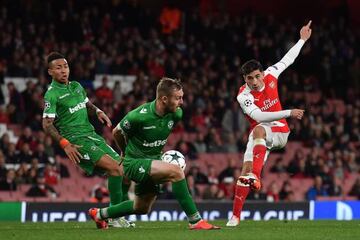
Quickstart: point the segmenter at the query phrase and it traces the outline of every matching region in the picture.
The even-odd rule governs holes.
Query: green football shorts
[[[95,133],[88,136],[78,137],[68,139],[70,143],[75,144],[81,146],[78,150],[83,157],[80,161],[79,166],[88,174],[93,174],[95,170],[95,172],[101,174],[105,174],[105,170],[95,167],[96,163],[107,153],[111,158],[120,163],[120,157],[118,153],[114,149],[108,145],[102,137]]]
[[[136,182],[135,190],[135,194],[138,195],[142,195],[150,193],[159,194],[160,192],[160,186],[159,184],[155,184],[150,177],[151,169],[152,159],[133,158],[125,157],[123,162],[124,172],[125,176],[132,180]]]

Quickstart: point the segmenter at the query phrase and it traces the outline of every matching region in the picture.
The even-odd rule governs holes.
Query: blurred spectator
[[[26,196],[29,197],[43,197],[56,198],[57,196],[57,194],[55,190],[50,186],[45,183],[45,179],[43,175],[39,175],[36,180],[36,183],[26,192]]]
[[[231,108],[226,110],[222,118],[222,122],[221,123],[222,129],[224,132],[224,134],[234,134],[235,137],[238,138],[244,134],[247,130],[248,126],[248,122],[245,118],[245,115],[243,114],[241,109],[237,101],[232,101],[231,106]]]
[[[328,189],[327,189],[329,196],[342,196],[343,193],[342,186],[341,187],[342,183],[341,181],[337,176],[333,176],[332,181]]]
[[[196,185],[195,179],[193,175],[187,175],[186,180],[187,180],[188,188],[190,193],[193,198],[194,199],[196,200],[200,198],[201,196],[200,197],[200,192],[197,186]]]
[[[328,196],[328,193],[326,189],[323,185],[322,179],[320,176],[316,176],[314,179],[314,185],[307,191],[306,195],[306,199],[310,201],[311,200],[316,200],[316,197],[319,196]]]
[[[276,158],[274,165],[271,167],[270,172],[275,173],[282,173],[286,172],[286,168],[283,164],[282,162],[282,158],[278,157],[280,158]]]
[[[208,179],[206,175],[201,172],[199,166],[198,167],[195,163],[193,166],[191,166],[187,174],[187,178],[188,176],[192,176],[194,179],[195,184],[206,184],[208,183]]]
[[[22,135],[20,136],[16,146],[20,151],[25,143],[28,144],[29,149],[32,151],[36,150],[37,143],[35,139],[32,131],[30,127],[25,127],[25,128]]]
[[[266,198],[268,202],[278,202],[280,198],[279,195],[279,191],[276,181],[273,181],[269,186],[267,191],[266,194]]]
[[[39,145],[38,143],[37,149],[33,155],[33,157],[37,158],[39,161],[39,163],[43,163],[44,164],[49,163],[49,157],[45,151],[45,147],[44,144],[40,143]]]
[[[0,150],[2,150],[2,152],[6,154],[8,151],[8,150],[10,143],[10,138],[8,133],[4,133],[1,138],[0,143]]]
[[[7,169],[5,165],[5,158],[3,153],[0,149],[0,181],[6,178]]]
[[[108,86],[108,77],[106,76],[105,75],[102,79],[102,85],[98,88],[96,89],[95,93],[98,100],[104,103],[109,103],[113,101],[113,91]]]
[[[97,203],[101,203],[109,200],[105,198],[110,196],[109,195],[108,189],[106,183],[106,181],[104,181],[100,183],[95,185],[91,191],[91,195],[90,202]]]
[[[55,150],[53,145],[53,141],[51,137],[50,136],[46,136],[44,146],[44,151],[46,155],[50,157],[54,157],[55,155]]]
[[[279,199],[285,201],[292,201],[293,193],[293,188],[290,181],[289,180],[285,180],[287,181],[284,181],[283,185],[279,193]]]
[[[16,177],[15,170],[11,169],[7,171],[6,178],[0,181],[0,190],[3,191],[16,191],[17,189]]]
[[[69,178],[70,176],[69,170],[68,170],[67,166],[62,163],[60,159],[62,158],[58,155],[56,155],[54,159],[54,165],[59,173],[60,174],[60,178]]]
[[[116,81],[113,88],[112,92],[113,94],[113,98],[115,103],[121,103],[123,101],[124,95],[122,92],[121,85],[122,84],[118,81]]]
[[[187,141],[179,140],[180,141],[176,144],[175,149],[177,149],[184,155],[186,159],[193,160],[197,158],[197,155],[196,150],[192,143]]]
[[[204,141],[204,134],[200,132],[197,132],[196,134],[196,138],[194,142],[193,141],[194,148],[195,146],[196,153],[198,153],[198,154],[207,152],[207,147]]]
[[[162,26],[162,33],[166,34],[170,34],[179,29],[180,27],[182,15],[181,11],[173,5],[174,4],[170,2],[165,6],[164,6],[162,10],[160,15],[160,19],[159,19]]]
[[[207,186],[203,194],[203,197],[201,197],[205,200],[216,200],[223,199],[224,197],[224,192],[220,189],[219,188],[217,184],[211,184]]]
[[[45,166],[43,173],[44,174],[45,182],[47,185],[52,186],[57,185],[60,179],[60,175],[57,170],[56,165],[52,165],[49,163],[48,162]]]
[[[22,162],[29,163],[30,163],[32,158],[33,158],[33,154],[28,143],[24,143],[21,148],[20,151],[19,156],[18,154],[18,159],[19,163],[24,163]]]
[[[18,184],[27,183],[28,173],[29,168],[27,163],[21,163],[19,167],[16,171],[16,181]]]
[[[209,184],[217,184],[219,183],[218,176],[217,176],[215,167],[212,165],[208,165],[207,168],[208,168],[207,171],[207,176]]]
[[[223,182],[224,179],[228,177],[233,178],[234,172],[236,168],[236,160],[232,158],[229,158],[227,163],[227,167],[220,172],[219,177],[219,182]]]
[[[354,196],[358,198],[359,201],[360,199],[360,178],[359,176],[356,180],[349,193],[350,196]]]
[[[10,143],[8,147],[8,149],[5,155],[6,163],[16,163],[20,162],[19,158],[19,154],[17,150],[16,149],[16,145],[14,143]]]

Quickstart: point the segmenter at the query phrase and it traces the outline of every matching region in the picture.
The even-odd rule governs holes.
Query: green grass
[[[261,239],[281,239],[292,240],[301,239],[314,240],[318,239],[324,240],[337,239],[341,240],[348,239],[360,239],[360,221],[289,221],[289,222],[273,220],[274,221],[243,221],[239,227],[233,228],[225,227],[225,221],[219,221],[213,222],[222,227],[222,230],[202,231],[188,231],[186,222],[136,222],[137,226],[135,229],[119,229],[97,230],[93,222],[81,223],[75,222],[35,223],[0,222],[0,240],[18,239],[23,240],[40,240],[38,239],[55,240],[74,239],[72,240],[84,239],[89,240],[93,239],[100,240],[124,240],[128,239],[133,240],[149,240],[153,239],[160,240],[190,240],[219,239],[223,240],[234,239],[242,240]]]

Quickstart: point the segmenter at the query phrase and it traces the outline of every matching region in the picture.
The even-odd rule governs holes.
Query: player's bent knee
[[[121,176],[123,175],[121,167],[119,165],[115,164],[116,165],[112,165],[110,169],[108,169],[108,175],[113,176]]]
[[[253,131],[253,136],[254,140],[256,138],[265,138],[266,136],[266,132],[264,128],[265,127],[260,126],[256,126]]]
[[[185,178],[185,175],[183,171],[179,166],[175,165],[173,167],[172,165],[171,174],[171,180],[169,181],[174,182],[179,181]]]

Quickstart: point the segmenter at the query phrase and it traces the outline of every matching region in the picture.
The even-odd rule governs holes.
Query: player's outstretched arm
[[[281,60],[274,65],[269,67],[268,69],[269,73],[277,78],[285,69],[293,63],[299,54],[305,42],[310,38],[312,31],[312,29],[310,28],[312,21],[310,20],[307,25],[303,26],[300,31],[300,38],[298,42],[287,52]]]
[[[47,118],[43,118],[42,123],[43,128],[45,132],[46,133],[50,135],[55,141],[59,143],[61,147],[62,147],[69,158],[69,159],[75,163],[79,163],[82,156],[78,150],[78,148],[82,147],[74,144],[71,144],[68,140],[63,137],[62,137],[53,124],[54,120],[54,118],[49,118],[45,117]]]
[[[86,104],[87,108],[89,113],[93,115],[96,114],[100,122],[104,124],[105,122],[107,126],[110,127],[112,126],[111,120],[109,118],[102,110],[97,107],[90,101],[89,100]]]

